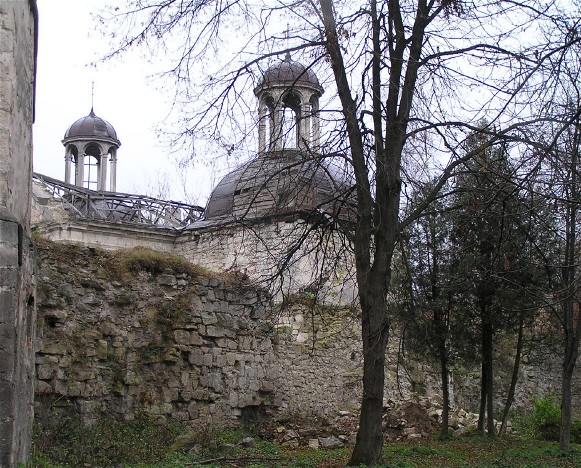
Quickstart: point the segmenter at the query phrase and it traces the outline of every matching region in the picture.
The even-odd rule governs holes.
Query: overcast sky
[[[108,40],[95,28],[95,19],[90,16],[112,0],[38,0],[39,18],[39,41],[36,92],[36,121],[34,125],[34,171],[63,180],[64,176],[64,148],[61,142],[65,132],[73,122],[89,113],[91,108],[91,83],[95,82],[94,103],[95,114],[113,124],[122,145],[118,152],[118,191],[134,193],[155,193],[160,181],[169,180],[172,186],[170,198],[204,205],[212,187],[218,181],[202,167],[188,171],[186,193],[182,189],[183,170],[179,170],[169,148],[161,145],[155,134],[155,126],[167,116],[170,106],[164,99],[164,94],[152,87],[151,66],[136,54],[123,56],[123,60],[89,66],[108,49]]]

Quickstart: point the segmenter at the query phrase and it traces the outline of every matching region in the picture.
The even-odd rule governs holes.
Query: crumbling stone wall
[[[38,248],[38,261],[40,266],[37,369],[37,400],[39,405],[75,399],[89,417],[104,412],[130,418],[142,413],[162,418],[169,417],[194,425],[216,421],[223,425],[236,425],[244,414],[256,412],[256,408],[271,408],[277,406],[274,390],[278,375],[273,367],[273,356],[267,313],[268,303],[260,291],[245,285],[236,278],[231,281],[220,279],[204,271],[195,274],[168,269],[160,273],[146,266],[138,270],[126,271],[115,265],[115,254],[86,247],[61,244]]]
[[[39,265],[37,355],[37,412],[42,416],[74,403],[88,421],[103,412],[131,419],[143,413],[160,418],[172,418],[193,426],[206,424],[235,425],[251,422],[267,414],[283,413],[324,416],[335,416],[339,410],[355,411],[360,403],[362,360],[357,310],[340,305],[314,305],[308,294],[290,296],[281,304],[271,303],[263,292],[250,286],[240,273],[211,273],[198,268],[193,273],[167,266],[142,264],[138,269],[127,269],[120,260],[131,251],[108,252],[88,247],[39,241],[38,256]],[[395,331],[389,343],[386,373],[386,401],[407,399],[415,395],[431,396],[440,393],[438,366],[418,358],[398,353],[400,335]],[[537,368],[530,364],[523,368],[517,395],[517,406],[527,406],[531,396],[557,387],[558,368]],[[478,373],[476,368],[463,370],[454,375],[455,403],[472,412],[478,407]],[[507,357],[504,371],[498,373],[498,407],[504,402],[511,364]]]
[[[244,283],[244,276],[230,273],[217,276],[208,272],[192,275],[167,268],[163,271],[121,271],[117,261],[129,251],[108,252],[93,248],[38,240],[37,257],[39,270],[37,352],[37,411],[45,415],[48,408],[67,407],[73,401],[89,420],[101,412],[132,418],[142,413],[162,418],[170,417],[192,425],[215,423],[221,425],[238,425],[270,413],[333,415],[338,411],[357,408],[361,394],[360,375],[362,362],[356,311],[342,306],[313,306],[304,296],[294,296],[282,305],[270,303],[262,292]],[[390,352],[390,376],[398,371],[396,340]],[[401,383],[407,397],[412,386],[401,371]],[[394,379],[388,383],[388,390],[396,399],[398,382]]]
[[[27,459],[29,450],[32,419],[34,354],[33,349],[34,295],[30,235],[30,183],[32,171],[32,137],[35,53],[36,6],[33,0],[10,0],[0,2],[0,260],[0,467],[11,467]]]

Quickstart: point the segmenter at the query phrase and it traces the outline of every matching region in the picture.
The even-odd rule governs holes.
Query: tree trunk
[[[372,330],[364,325],[363,336],[364,349],[363,356],[364,360],[363,375],[363,394],[359,425],[355,447],[348,465],[362,465],[371,466],[379,463],[382,457],[383,438],[382,427],[384,384],[385,355],[387,342],[390,328],[386,327],[382,330]]]
[[[483,435],[485,429],[486,407],[486,402],[488,393],[487,389],[488,379],[487,375],[488,369],[486,362],[487,353],[486,352],[487,347],[486,330],[486,306],[481,302],[480,306],[481,328],[480,332],[481,334],[481,382],[480,395],[479,416],[477,428],[479,432]]]
[[[485,421],[486,413],[486,396],[487,398],[486,384],[487,380],[486,375],[487,370],[482,357],[481,368],[481,383],[480,394],[479,417],[477,427],[478,433],[484,434]]]
[[[562,370],[562,393],[559,444],[561,451],[570,451],[571,419],[571,385],[573,372],[577,361],[579,344],[581,332],[581,322],[576,295],[578,294],[577,285],[577,244],[576,240],[577,214],[579,209],[578,177],[579,147],[581,143],[580,122],[577,118],[573,138],[573,150],[571,155],[570,190],[569,202],[567,209],[565,248],[563,275],[563,279],[565,296],[562,302],[563,311],[564,343],[564,348]]]
[[[570,450],[571,424],[572,410],[571,393],[572,378],[578,355],[580,333],[579,316],[575,311],[573,298],[570,296],[564,300],[565,330],[565,347],[562,368],[562,384],[561,415],[559,441],[559,446],[561,451],[565,452]]]
[[[502,421],[499,433],[500,436],[504,436],[506,432],[509,412],[514,400],[515,391],[520,367],[520,361],[522,353],[523,334],[524,324],[524,317],[521,313],[515,358],[509,391],[507,397],[503,413]]]
[[[485,355],[484,364],[487,368],[486,377],[486,391],[487,413],[487,431],[489,437],[495,437],[494,416],[494,402],[493,397],[494,393],[493,384],[493,327],[489,315],[487,322],[485,325],[485,342],[486,344],[484,354]],[[489,310],[487,314],[491,314]]]
[[[571,422],[571,392],[572,372],[574,366],[563,365],[562,382],[562,390],[561,413],[560,431],[559,440],[559,446],[560,450],[565,452],[570,450]]]
[[[440,361],[441,367],[442,389],[443,404],[441,436],[444,438],[449,438],[449,409],[450,405],[449,384],[448,376],[449,376],[448,360],[447,351],[445,345],[445,340],[441,340],[440,347]]]

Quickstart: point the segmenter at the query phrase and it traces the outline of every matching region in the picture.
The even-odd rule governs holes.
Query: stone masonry
[[[32,0],[2,0],[0,4],[0,260],[0,467],[13,467],[19,462],[25,462],[28,456],[33,412],[33,382],[34,360],[33,339],[35,304],[32,271],[32,252],[30,238],[30,181],[32,173],[32,135],[36,41],[36,3]]]
[[[360,400],[362,362],[357,311],[346,307],[326,305],[316,306],[303,296],[290,297],[282,304],[272,303],[261,290],[255,288],[239,273],[214,273],[193,266],[183,258],[175,265],[176,256],[144,249],[119,250],[115,252],[39,239],[37,249],[38,271],[38,291],[36,411],[40,423],[74,407],[89,422],[103,413],[131,419],[144,414],[161,419],[173,419],[193,427],[208,425],[235,426],[282,413],[299,415],[332,417],[340,411],[356,411]],[[395,330],[388,349],[386,401],[406,400],[415,395],[439,395],[438,368],[422,359],[398,355],[399,337]],[[558,388],[558,366],[537,363],[523,367],[515,405],[523,410],[528,407],[532,395],[544,394]],[[477,408],[478,372],[474,369],[455,369],[454,401],[457,406],[473,411]],[[505,397],[511,361],[508,356],[498,372],[497,410]],[[154,263],[150,260],[127,262],[127,258],[147,258],[150,254],[167,260],[167,264]]]

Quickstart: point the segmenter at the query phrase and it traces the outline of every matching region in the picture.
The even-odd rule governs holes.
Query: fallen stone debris
[[[358,411],[340,411],[333,420],[317,417],[310,418],[303,416],[294,418],[288,417],[278,421],[276,426],[266,426],[261,432],[261,436],[276,443],[282,447],[290,448],[305,447],[325,449],[331,449],[355,445],[358,426]],[[386,442],[407,441],[428,439],[441,429],[443,411],[441,398],[435,397],[422,397],[399,401],[388,400],[384,408],[383,421],[384,438]],[[449,413],[449,426],[451,434],[459,436],[476,429],[478,421],[478,415],[459,408],[452,408]],[[507,423],[507,433],[512,433],[511,423]],[[500,427],[500,422],[495,420],[497,431]]]

